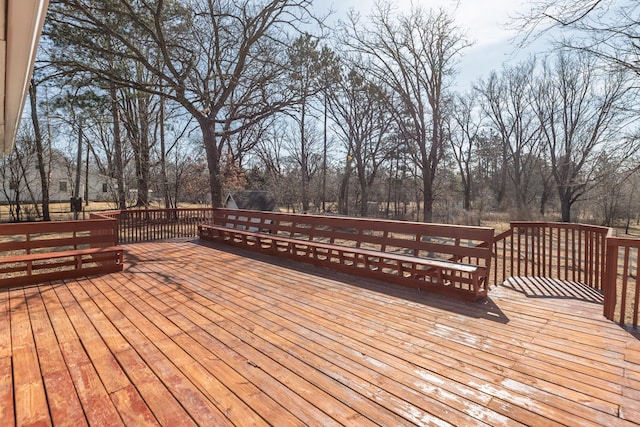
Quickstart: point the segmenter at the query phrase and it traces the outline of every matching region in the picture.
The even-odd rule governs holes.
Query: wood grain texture
[[[512,286],[497,287],[480,303],[470,303],[224,246],[186,242],[134,244],[126,248],[133,261],[124,272],[0,292],[0,421],[3,425],[39,423],[58,425],[296,425],[541,425],[622,426],[639,424],[640,372],[637,337],[602,317],[600,304],[555,295],[531,297]]]

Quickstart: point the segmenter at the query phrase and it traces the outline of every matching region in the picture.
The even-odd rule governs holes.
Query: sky
[[[413,0],[414,4],[420,5],[425,9],[442,7],[453,15],[458,26],[467,32],[467,37],[475,44],[465,50],[458,67],[459,72],[456,84],[457,90],[464,91],[470,89],[475,82],[481,77],[485,77],[493,70],[500,70],[504,62],[517,62],[525,59],[532,53],[538,50],[543,51],[546,47],[542,41],[536,43],[524,51],[517,49],[513,43],[515,31],[508,28],[511,18],[528,10],[528,0]],[[316,0],[316,8],[318,4],[330,6],[335,12],[336,19],[344,16],[350,8],[357,10],[365,17],[376,0]],[[411,0],[397,0],[393,2],[400,10],[409,10],[411,6]]]

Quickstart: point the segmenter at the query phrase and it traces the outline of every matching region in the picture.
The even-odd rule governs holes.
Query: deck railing
[[[640,273],[637,268],[640,261],[640,239],[615,238],[611,228],[579,224],[536,222],[511,222],[509,230],[495,236],[493,246],[495,259],[492,275],[492,284],[500,284],[511,277],[540,277],[579,282],[601,292],[604,297],[604,314],[608,319],[637,328],[639,322],[640,296]],[[152,209],[103,212],[91,215],[91,219],[112,218],[117,220],[117,240],[109,244],[125,244],[177,238],[198,237],[198,225],[212,222],[213,208],[196,208],[191,209]],[[51,224],[27,225],[41,232],[48,227],[55,229],[69,225]],[[92,229],[91,235],[112,233],[116,225],[110,222],[109,229]],[[20,225],[12,225],[11,233],[18,233]],[[75,233],[69,241],[76,240]]]
[[[602,290],[606,259],[606,239],[612,235],[610,228],[579,224],[539,222],[511,222],[509,230],[496,236],[494,240],[494,253],[496,257],[493,279],[493,284],[500,284],[510,277],[544,277],[583,283],[596,290]]]
[[[640,297],[640,278],[638,268],[638,264],[640,260],[640,239],[618,238],[607,238],[606,285],[604,292],[604,315],[610,320],[616,321],[623,325],[631,324],[633,328],[638,328]]]
[[[603,314],[607,319],[637,328],[639,323],[640,297],[640,278],[638,268],[640,260],[640,239],[615,238],[613,229],[580,224],[533,222],[512,222],[508,230],[496,236],[494,240],[494,254],[496,258],[493,271],[492,284],[500,284],[511,277],[541,277],[581,283],[599,291],[603,296]]]
[[[640,285],[637,285],[640,239],[614,239],[611,228],[580,224],[542,222],[511,222],[509,230],[495,236],[493,247],[495,259],[492,275],[492,284],[500,284],[511,277],[543,277],[582,283],[604,294],[604,315],[611,320],[616,320],[622,324],[631,323],[637,328]],[[91,216],[115,218],[118,222],[120,244],[135,243],[174,238],[197,237],[197,224],[212,222],[213,210],[209,208],[191,209],[148,209],[105,212]],[[618,269],[606,268],[617,259]],[[637,278],[633,282],[628,278]]]
[[[119,244],[127,244],[169,239],[197,237],[199,224],[210,222],[213,216],[213,210],[209,208],[187,208],[185,209],[140,209],[109,211],[91,215],[91,217],[104,217],[117,219],[119,232]]]

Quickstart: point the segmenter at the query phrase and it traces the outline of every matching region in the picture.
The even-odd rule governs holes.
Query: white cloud
[[[437,8],[441,7],[451,12],[459,26],[467,31],[469,37],[476,42],[476,45],[487,45],[508,40],[515,34],[506,28],[510,18],[525,9],[524,0],[431,0],[427,1],[413,0],[413,4],[426,8]],[[375,3],[375,0],[356,0],[328,1],[316,1],[315,6],[317,10],[332,8],[336,13],[337,17],[343,16],[352,8],[358,11],[363,15],[367,15]],[[412,0],[398,0],[392,3],[400,10],[410,10]]]
[[[481,77],[485,77],[493,70],[500,70],[504,62],[511,62],[524,59],[536,49],[542,49],[540,42],[524,51],[518,51],[511,42],[516,34],[508,25],[513,17],[527,10],[527,0],[397,0],[392,3],[400,10],[409,10],[412,4],[427,8],[435,8],[442,7],[454,16],[456,24],[465,31],[467,36],[474,44],[465,50],[459,64],[459,74],[455,86],[460,90],[466,90]],[[315,7],[317,11],[328,10],[330,6],[335,12],[335,18],[341,19],[352,8],[366,16],[374,5],[376,0],[316,0]]]

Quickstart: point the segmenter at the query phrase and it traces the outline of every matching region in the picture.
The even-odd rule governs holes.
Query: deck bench
[[[316,215],[310,215],[219,209],[215,209],[212,223],[199,225],[199,238],[206,240],[215,241],[354,274],[471,300],[477,300],[487,295],[489,273],[492,256],[493,229],[484,227],[473,227]]]
[[[63,221],[0,224],[0,288],[34,284],[57,280],[82,277],[122,271],[124,267],[124,248],[117,244],[117,221],[112,219],[93,219],[84,221]]]

